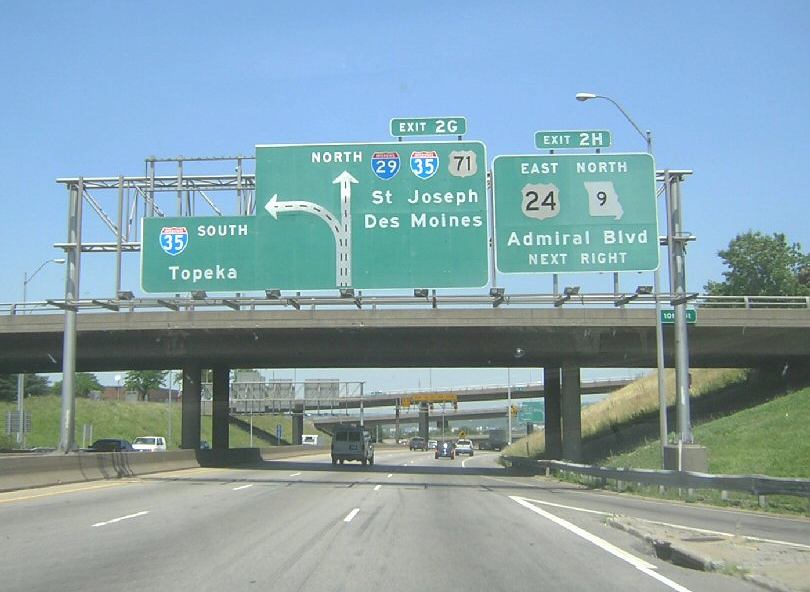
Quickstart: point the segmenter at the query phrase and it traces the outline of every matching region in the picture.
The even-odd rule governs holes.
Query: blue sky
[[[808,158],[810,79],[807,75],[810,52],[810,5],[806,2],[410,2],[227,2],[5,1],[0,5],[0,68],[3,83],[0,95],[0,194],[6,213],[0,243],[3,274],[0,303],[21,300],[23,275],[59,253],[52,246],[66,237],[66,194],[56,177],[139,175],[148,156],[252,155],[255,144],[387,141],[390,117],[425,115],[466,115],[469,139],[485,141],[490,162],[495,155],[534,153],[533,132],[542,129],[610,129],[616,151],[644,151],[644,142],[607,101],[576,102],[573,94],[585,90],[614,97],[644,129],[652,129],[657,167],[695,170],[683,187],[685,229],[699,237],[688,249],[687,286],[697,291],[710,279],[721,279],[723,267],[716,254],[740,231],[784,232],[790,240],[808,244],[804,187]],[[113,290],[113,257],[98,255],[83,258],[82,297],[110,296]],[[49,264],[28,286],[29,301],[63,295],[63,267]],[[499,277],[499,283],[514,292],[550,292],[551,277]],[[562,284],[581,284],[589,291],[612,291],[612,277],[608,274],[560,279]],[[125,261],[125,287],[138,290],[138,259]],[[98,221],[87,221],[86,239],[109,240]],[[650,278],[622,276],[622,286],[630,291]],[[426,383],[427,372],[406,374]]]

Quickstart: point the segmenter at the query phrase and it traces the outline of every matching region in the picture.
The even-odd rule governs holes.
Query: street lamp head
[[[63,258],[57,258],[50,260],[54,263],[59,264],[63,264],[65,263],[65,259]]]
[[[576,100],[581,101],[583,102],[588,100],[591,99],[597,98],[597,94],[581,92],[575,95]]]

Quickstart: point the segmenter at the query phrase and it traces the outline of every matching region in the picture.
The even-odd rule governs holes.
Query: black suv
[[[411,451],[416,450],[420,450],[424,451],[427,450],[426,442],[424,438],[420,437],[415,437],[410,440],[409,448]]]
[[[137,452],[133,448],[130,442],[124,439],[101,439],[96,441],[85,451],[92,452],[110,452],[114,451],[127,452]]]

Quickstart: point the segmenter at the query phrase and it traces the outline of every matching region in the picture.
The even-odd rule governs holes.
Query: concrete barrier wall
[[[241,448],[222,451],[208,450],[176,450],[152,453],[138,452],[125,452],[58,454],[38,456],[29,455],[0,458],[0,491],[5,491],[72,483],[133,477],[160,472],[202,467],[225,467],[254,464],[273,459],[327,453],[329,448],[308,446],[282,446],[265,448]]]
[[[106,479],[129,477],[150,473],[200,467],[194,450],[179,450],[162,453],[119,452],[97,453],[80,453],[65,455],[27,456],[0,458],[0,491]]]

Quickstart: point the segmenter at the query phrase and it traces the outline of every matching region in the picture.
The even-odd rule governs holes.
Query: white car
[[[472,441],[467,439],[459,439],[456,443],[456,447],[455,449],[456,455],[463,454],[467,454],[470,456],[474,456]]]
[[[143,437],[137,437],[132,443],[133,450],[151,452],[166,451],[167,447],[165,438],[157,436],[147,436]]]

